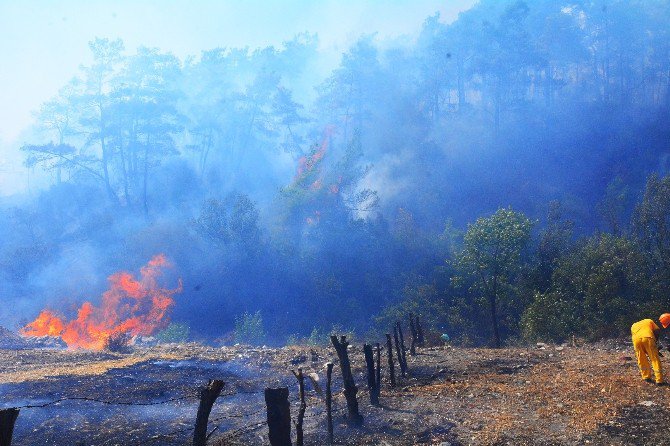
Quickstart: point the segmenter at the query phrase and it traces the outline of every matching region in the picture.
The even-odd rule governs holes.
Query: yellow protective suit
[[[651,379],[651,371],[653,367],[656,383],[663,382],[662,366],[660,361],[658,349],[656,343],[656,334],[660,329],[652,319],[645,319],[632,325],[631,329],[632,339],[641,375],[643,379]]]

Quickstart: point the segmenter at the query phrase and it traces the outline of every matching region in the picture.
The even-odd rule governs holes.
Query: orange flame
[[[43,310],[36,319],[21,330],[23,336],[59,336],[71,348],[83,348],[97,350],[105,348],[110,337],[118,334],[141,335],[148,336],[160,329],[165,328],[169,322],[169,313],[174,304],[173,295],[182,291],[181,279],[176,289],[167,289],[159,287],[158,282],[164,268],[170,265],[163,253],[153,257],[140,271],[141,278],[137,280],[129,272],[119,272],[109,276],[110,288],[102,295],[102,303],[99,308],[86,301],[78,311],[77,318],[68,322],[49,310]]]

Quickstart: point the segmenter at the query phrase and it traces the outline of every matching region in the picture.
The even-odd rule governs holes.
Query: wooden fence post
[[[387,341],[387,352],[389,371],[390,386],[395,388],[395,376],[393,356],[393,350],[391,338],[391,335],[387,333],[386,335]]]
[[[332,409],[332,392],[331,388],[332,380],[333,363],[326,363],[326,374],[327,378],[326,387],[326,406],[327,420],[328,440],[329,444],[333,444],[333,432]]]
[[[298,368],[298,372],[296,374],[293,370],[292,372],[298,381],[299,385],[299,390],[300,406],[297,419],[296,426],[296,446],[304,446],[303,431],[303,425],[304,417],[307,405],[306,406],[304,387],[304,377],[302,372],[302,368]]]
[[[291,430],[290,407],[288,399],[289,391],[287,387],[280,388],[265,388],[265,399],[267,410],[267,422],[269,430],[269,439],[271,446],[292,446],[291,439]]]
[[[208,419],[213,405],[220,394],[225,382],[221,380],[210,380],[207,385],[202,388],[200,392],[200,402],[197,414],[193,439],[193,446],[205,446],[207,441],[207,433]]]
[[[400,321],[397,322],[398,331],[400,342],[402,356],[402,360],[405,373],[407,373],[408,369],[406,358],[406,349],[407,351],[404,341],[404,337]]]
[[[9,408],[0,410],[0,446],[11,446],[14,427],[16,421],[18,417],[20,410],[15,408]]]
[[[418,346],[422,347],[425,345],[425,341],[424,334],[422,326],[420,322],[419,316],[416,316],[416,323],[418,339]]]
[[[372,346],[368,344],[364,344],[364,354],[366,362],[367,372],[367,382],[369,393],[370,399],[370,403],[375,406],[379,406],[379,399],[376,390],[377,389],[376,374],[373,351]]]
[[[346,340],[346,336],[340,336],[340,339],[333,335],[331,341],[336,350],[338,356],[343,377],[344,389],[344,395],[347,402],[347,407],[348,411],[347,420],[351,425],[363,425],[363,418],[359,412],[356,396],[358,390],[355,384],[351,370],[351,366],[348,354],[348,348],[349,344]]]
[[[398,335],[397,325],[395,328],[394,326],[394,341],[396,350],[396,354],[398,358],[398,362],[400,367],[401,375],[403,377],[405,377],[405,369],[402,357],[402,353]]]
[[[381,351],[380,344],[376,342],[376,382],[377,386],[375,390],[376,394],[377,401],[379,401],[380,394],[381,390],[381,374],[380,361]]]
[[[416,356],[416,347],[418,339],[418,337],[417,330],[415,326],[414,317],[413,313],[410,313],[409,319],[410,323],[411,340],[410,349],[410,355],[414,356],[415,354]]]

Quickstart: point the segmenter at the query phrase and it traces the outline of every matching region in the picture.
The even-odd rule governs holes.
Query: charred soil
[[[670,417],[667,404],[670,388],[648,384],[640,379],[631,349],[625,342],[572,347],[477,349],[442,347],[419,349],[417,356],[408,356],[409,374],[390,389],[385,368],[382,372],[383,381],[379,407],[371,406],[366,388],[365,361],[360,346],[351,347],[350,354],[364,426],[348,427],[343,417],[347,406],[341,394],[341,377],[336,365],[333,379],[335,444],[356,445],[579,445],[583,444],[622,445],[668,444],[666,427],[658,421]],[[173,445],[189,443],[198,403],[198,388],[212,378],[224,380],[226,384],[210,415],[210,431],[215,428],[208,445],[268,445],[263,398],[264,387],[289,386],[292,416],[298,413],[297,384],[290,371],[300,366],[305,374],[316,373],[325,386],[324,363],[337,361],[333,348],[310,347],[258,348],[242,346],[215,348],[194,344],[182,344],[138,349],[126,354],[40,349],[0,350],[0,408],[26,406],[21,411],[14,434],[14,445]],[[305,444],[326,445],[325,405],[317,389],[308,381]]]

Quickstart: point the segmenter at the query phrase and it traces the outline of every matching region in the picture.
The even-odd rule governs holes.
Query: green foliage
[[[407,323],[409,315],[412,314],[420,316],[422,323],[426,329],[431,328],[446,327],[448,319],[448,308],[442,300],[435,285],[427,284],[419,284],[415,285],[407,285],[403,291],[402,298],[399,302],[386,307],[379,316],[375,318],[379,330],[383,332],[387,332],[392,328],[396,321],[402,321],[403,325]]]
[[[309,336],[306,338],[296,334],[289,335],[286,340],[286,345],[299,345],[322,346],[326,346],[330,343],[329,335],[318,327],[314,327]]]
[[[670,176],[659,178],[656,174],[652,174],[647,182],[643,198],[636,208],[633,219],[633,232],[636,238],[650,258],[658,267],[667,270],[670,266]]]
[[[188,340],[190,332],[190,328],[187,324],[183,323],[175,323],[171,323],[163,330],[156,335],[157,340],[162,343],[180,343],[185,342]]]
[[[456,263],[459,273],[453,278],[458,283],[469,284],[469,290],[472,294],[472,302],[478,305],[488,307],[495,345],[501,345],[500,325],[510,330],[515,330],[516,314],[521,303],[517,299],[518,294],[515,285],[522,268],[522,255],[530,239],[532,222],[522,214],[508,208],[499,210],[489,218],[480,218],[473,224],[469,225],[464,237],[463,249],[457,256]]]
[[[236,317],[235,322],[234,338],[236,343],[240,343],[254,345],[259,345],[265,342],[266,334],[260,310],[254,314],[250,314],[246,312],[239,317]]]
[[[652,280],[648,277],[644,254],[634,242],[625,238],[605,234],[589,238],[578,248],[560,259],[553,275],[550,289],[545,293],[536,293],[533,301],[524,312],[521,323],[525,337],[532,339],[562,340],[573,334],[591,339],[617,336],[627,332],[628,327],[639,318],[648,317],[646,311],[654,306],[649,286]]]
[[[205,200],[202,204],[199,216],[193,222],[195,230],[217,246],[222,247],[231,243],[236,243],[248,246],[257,239],[259,231],[258,226],[258,212],[255,205],[246,194],[230,194],[224,200],[212,199]]]
[[[354,343],[356,339],[356,334],[354,330],[345,328],[339,324],[334,324],[332,327],[328,336],[328,345],[330,342],[330,336],[333,335],[341,336],[345,336],[350,343]]]

